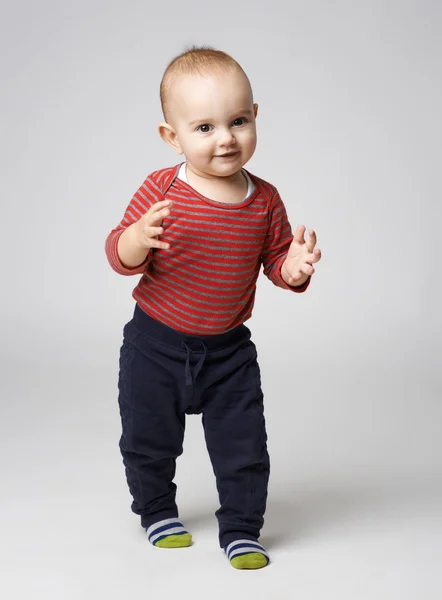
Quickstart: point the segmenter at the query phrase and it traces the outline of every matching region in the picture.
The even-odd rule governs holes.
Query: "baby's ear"
[[[254,117],[256,118],[258,113],[258,105],[256,102],[253,106],[254,113]]]
[[[184,154],[180,146],[177,135],[175,131],[172,126],[165,122],[158,125],[158,130],[160,135],[163,140],[173,148],[179,154]]]

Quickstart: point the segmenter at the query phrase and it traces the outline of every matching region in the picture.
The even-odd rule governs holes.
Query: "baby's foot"
[[[262,545],[260,545],[256,540],[240,539],[234,541],[227,545],[224,549],[232,566],[237,569],[258,569],[266,566],[270,561],[269,557]]]
[[[180,521],[174,518],[162,520],[146,528],[146,533],[151,544],[158,547],[167,548],[177,548],[190,546],[192,542],[192,536],[184,527]]]

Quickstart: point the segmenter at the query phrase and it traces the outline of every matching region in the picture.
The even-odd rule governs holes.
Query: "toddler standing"
[[[298,226],[293,236],[285,208],[276,188],[243,168],[255,151],[257,141],[255,120],[258,111],[247,76],[237,62],[226,53],[210,48],[192,48],[175,58],[166,69],[159,89],[165,122],[159,125],[160,136],[186,161],[151,173],[131,199],[120,224],[106,238],[106,254],[112,269],[123,275],[142,275],[132,294],[136,302],[133,317],[124,327],[118,386],[122,431],[120,446],[132,501],[132,511],[139,515],[149,540],[154,546],[172,548],[190,546],[192,538],[178,517],[174,479],[177,458],[182,452],[186,415],[201,414],[206,443],[215,475],[220,504],[216,514],[219,525],[219,542],[233,567],[250,570],[268,565],[269,555],[258,541],[266,507],[269,467],[260,373],[256,348],[245,322],[251,317],[260,267],[276,286],[299,293],[306,291],[321,255],[313,229],[305,242],[305,226]]]

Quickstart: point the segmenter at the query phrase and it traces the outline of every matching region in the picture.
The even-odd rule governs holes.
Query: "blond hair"
[[[187,74],[196,75],[204,75],[211,74],[215,72],[226,72],[232,69],[238,69],[243,72],[248,81],[247,75],[237,61],[225,52],[213,48],[209,46],[192,46],[176,57],[169,63],[164,72],[160,86],[160,96],[161,106],[164,118],[167,123],[168,97],[173,81],[181,75]]]

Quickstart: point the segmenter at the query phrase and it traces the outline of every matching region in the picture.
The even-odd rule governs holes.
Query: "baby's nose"
[[[225,130],[221,131],[218,139],[218,143],[221,145],[228,145],[235,141],[235,139],[231,131],[229,130]]]

